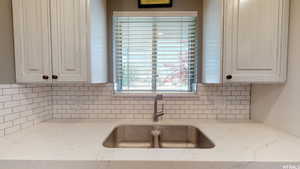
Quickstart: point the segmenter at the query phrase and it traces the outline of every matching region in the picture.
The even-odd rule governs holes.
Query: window
[[[172,12],[164,13],[162,12],[149,14],[144,12],[115,12],[113,19],[114,58],[115,70],[115,89],[118,91],[139,91],[162,92],[194,92],[197,81],[197,16],[195,12]]]

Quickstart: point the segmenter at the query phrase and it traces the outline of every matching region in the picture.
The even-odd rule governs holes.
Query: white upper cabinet
[[[50,76],[52,75],[51,60],[51,46],[50,21],[49,0],[13,0],[14,22],[15,53],[16,72],[16,76],[17,82],[21,82],[25,83],[32,82],[51,82]]]
[[[203,83],[241,82],[250,83],[281,83],[286,81],[287,63],[288,26],[289,24],[289,0],[204,0],[203,39]]]
[[[224,0],[224,48],[223,52],[224,60],[224,82],[242,82],[265,83],[276,83],[285,82],[286,78],[287,64],[287,54],[289,11],[289,0]]]
[[[79,82],[102,83],[107,82],[107,32],[106,28],[107,24],[106,19],[106,0],[26,0],[26,4],[23,0],[13,0],[14,12],[14,18],[16,55],[17,81],[21,83],[44,82],[51,82],[55,83],[64,82]],[[95,30],[94,25],[100,25]]]

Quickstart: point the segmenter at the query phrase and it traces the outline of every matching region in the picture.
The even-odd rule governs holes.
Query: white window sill
[[[198,97],[197,92],[165,92],[122,92],[114,91],[113,94],[114,97],[155,97],[157,95],[163,95],[165,97]]]

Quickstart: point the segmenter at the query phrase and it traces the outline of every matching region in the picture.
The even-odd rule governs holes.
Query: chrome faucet
[[[158,102],[159,100],[163,100],[163,95],[157,95],[154,100],[154,107],[153,120],[154,122],[158,122],[159,121],[159,117],[163,116],[164,114],[164,103],[162,106],[162,111],[158,112]]]

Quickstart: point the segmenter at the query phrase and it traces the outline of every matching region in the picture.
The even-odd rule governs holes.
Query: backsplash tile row
[[[52,86],[53,116],[56,119],[148,119],[152,118],[153,108],[153,97],[140,96],[136,97],[121,95],[114,95],[112,84],[99,85],[77,84],[56,84]],[[197,95],[191,96],[177,96],[165,97],[163,101],[159,103],[164,105],[166,116],[163,118],[170,119],[217,119],[240,120],[248,120],[250,112],[250,85],[235,84],[221,85],[207,85],[199,84]]]
[[[10,134],[35,125],[43,121],[47,120],[52,119],[52,112],[51,85],[21,85],[14,84],[10,85],[0,85],[0,136],[2,136]]]

